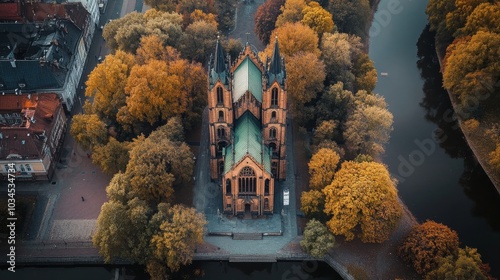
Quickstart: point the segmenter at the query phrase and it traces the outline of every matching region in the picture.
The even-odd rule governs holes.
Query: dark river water
[[[417,219],[421,222],[430,219],[443,223],[458,232],[462,246],[476,247],[482,256],[483,261],[490,263],[493,275],[500,278],[500,198],[496,190],[482,170],[475,162],[459,128],[450,118],[452,110],[446,92],[442,90],[438,66],[433,58],[432,37],[427,33],[422,35],[420,51],[427,59],[422,61],[422,71],[417,68],[417,42],[427,23],[424,11],[427,1],[399,0],[381,0],[371,32],[370,55],[379,73],[379,80],[375,91],[384,96],[394,117],[394,129],[383,160],[389,167],[391,174],[399,180],[398,188],[400,196]],[[381,76],[382,71],[388,75]]]

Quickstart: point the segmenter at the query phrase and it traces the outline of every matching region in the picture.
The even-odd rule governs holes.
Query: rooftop
[[[247,155],[253,158],[257,163],[262,165],[267,172],[271,173],[270,152],[269,148],[263,144],[260,125],[259,121],[247,110],[235,123],[234,136],[234,144],[230,145],[225,149],[224,174],[231,170],[233,166],[242,160]]]
[[[62,87],[65,81],[66,75],[70,68],[70,61],[78,46],[78,41],[82,32],[70,20],[59,20],[54,18],[41,23],[0,23],[0,91],[47,89],[53,89]]]
[[[262,74],[258,67],[254,64],[252,60],[247,56],[242,63],[238,65],[234,72],[233,87],[233,100],[236,101],[244,95],[248,91],[260,102],[262,102]]]
[[[4,95],[0,96],[0,159],[5,159],[10,155],[15,154],[25,158],[38,158],[42,155],[44,140],[50,135],[53,125],[54,114],[61,113],[62,107],[58,96],[53,93],[44,93],[46,94],[26,95]]]

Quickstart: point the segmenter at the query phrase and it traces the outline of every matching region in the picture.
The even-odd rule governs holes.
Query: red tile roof
[[[21,15],[21,12],[20,5],[17,1],[17,3],[0,3],[0,20],[4,20],[13,21],[19,20],[19,21],[23,19]]]
[[[54,127],[53,116],[60,114],[64,114],[59,97],[53,93],[47,93],[43,94],[32,94],[30,100],[27,94],[21,95],[10,95],[0,96],[0,114],[4,113],[20,113],[23,119],[22,124],[12,125],[0,124],[0,159],[4,159],[11,154],[17,154],[24,158],[41,158],[43,153],[44,143],[45,138],[49,138]]]

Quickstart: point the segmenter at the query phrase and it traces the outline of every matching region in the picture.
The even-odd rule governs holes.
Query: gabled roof
[[[269,148],[262,143],[262,138],[260,124],[258,120],[247,110],[237,121],[235,124],[233,144],[226,147],[225,151],[224,170],[224,174],[228,172],[238,163],[247,156],[251,157],[255,162],[263,166],[264,170],[271,174],[270,152]]]
[[[242,96],[248,91],[260,102],[262,102],[262,74],[258,67],[254,64],[252,60],[247,56],[242,63],[238,65],[234,72],[233,79],[233,100],[238,100]]]

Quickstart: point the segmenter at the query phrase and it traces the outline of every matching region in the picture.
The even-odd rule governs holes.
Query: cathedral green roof
[[[224,174],[228,172],[247,155],[253,158],[257,163],[261,164],[268,173],[271,173],[270,149],[262,143],[262,139],[260,125],[259,121],[247,110],[235,123],[234,136],[233,144],[226,147],[225,151],[224,170]]]
[[[258,67],[255,65],[249,57],[246,57],[242,63],[238,66],[234,72],[233,85],[233,101],[236,101],[248,91],[260,102],[262,102],[262,74]]]

